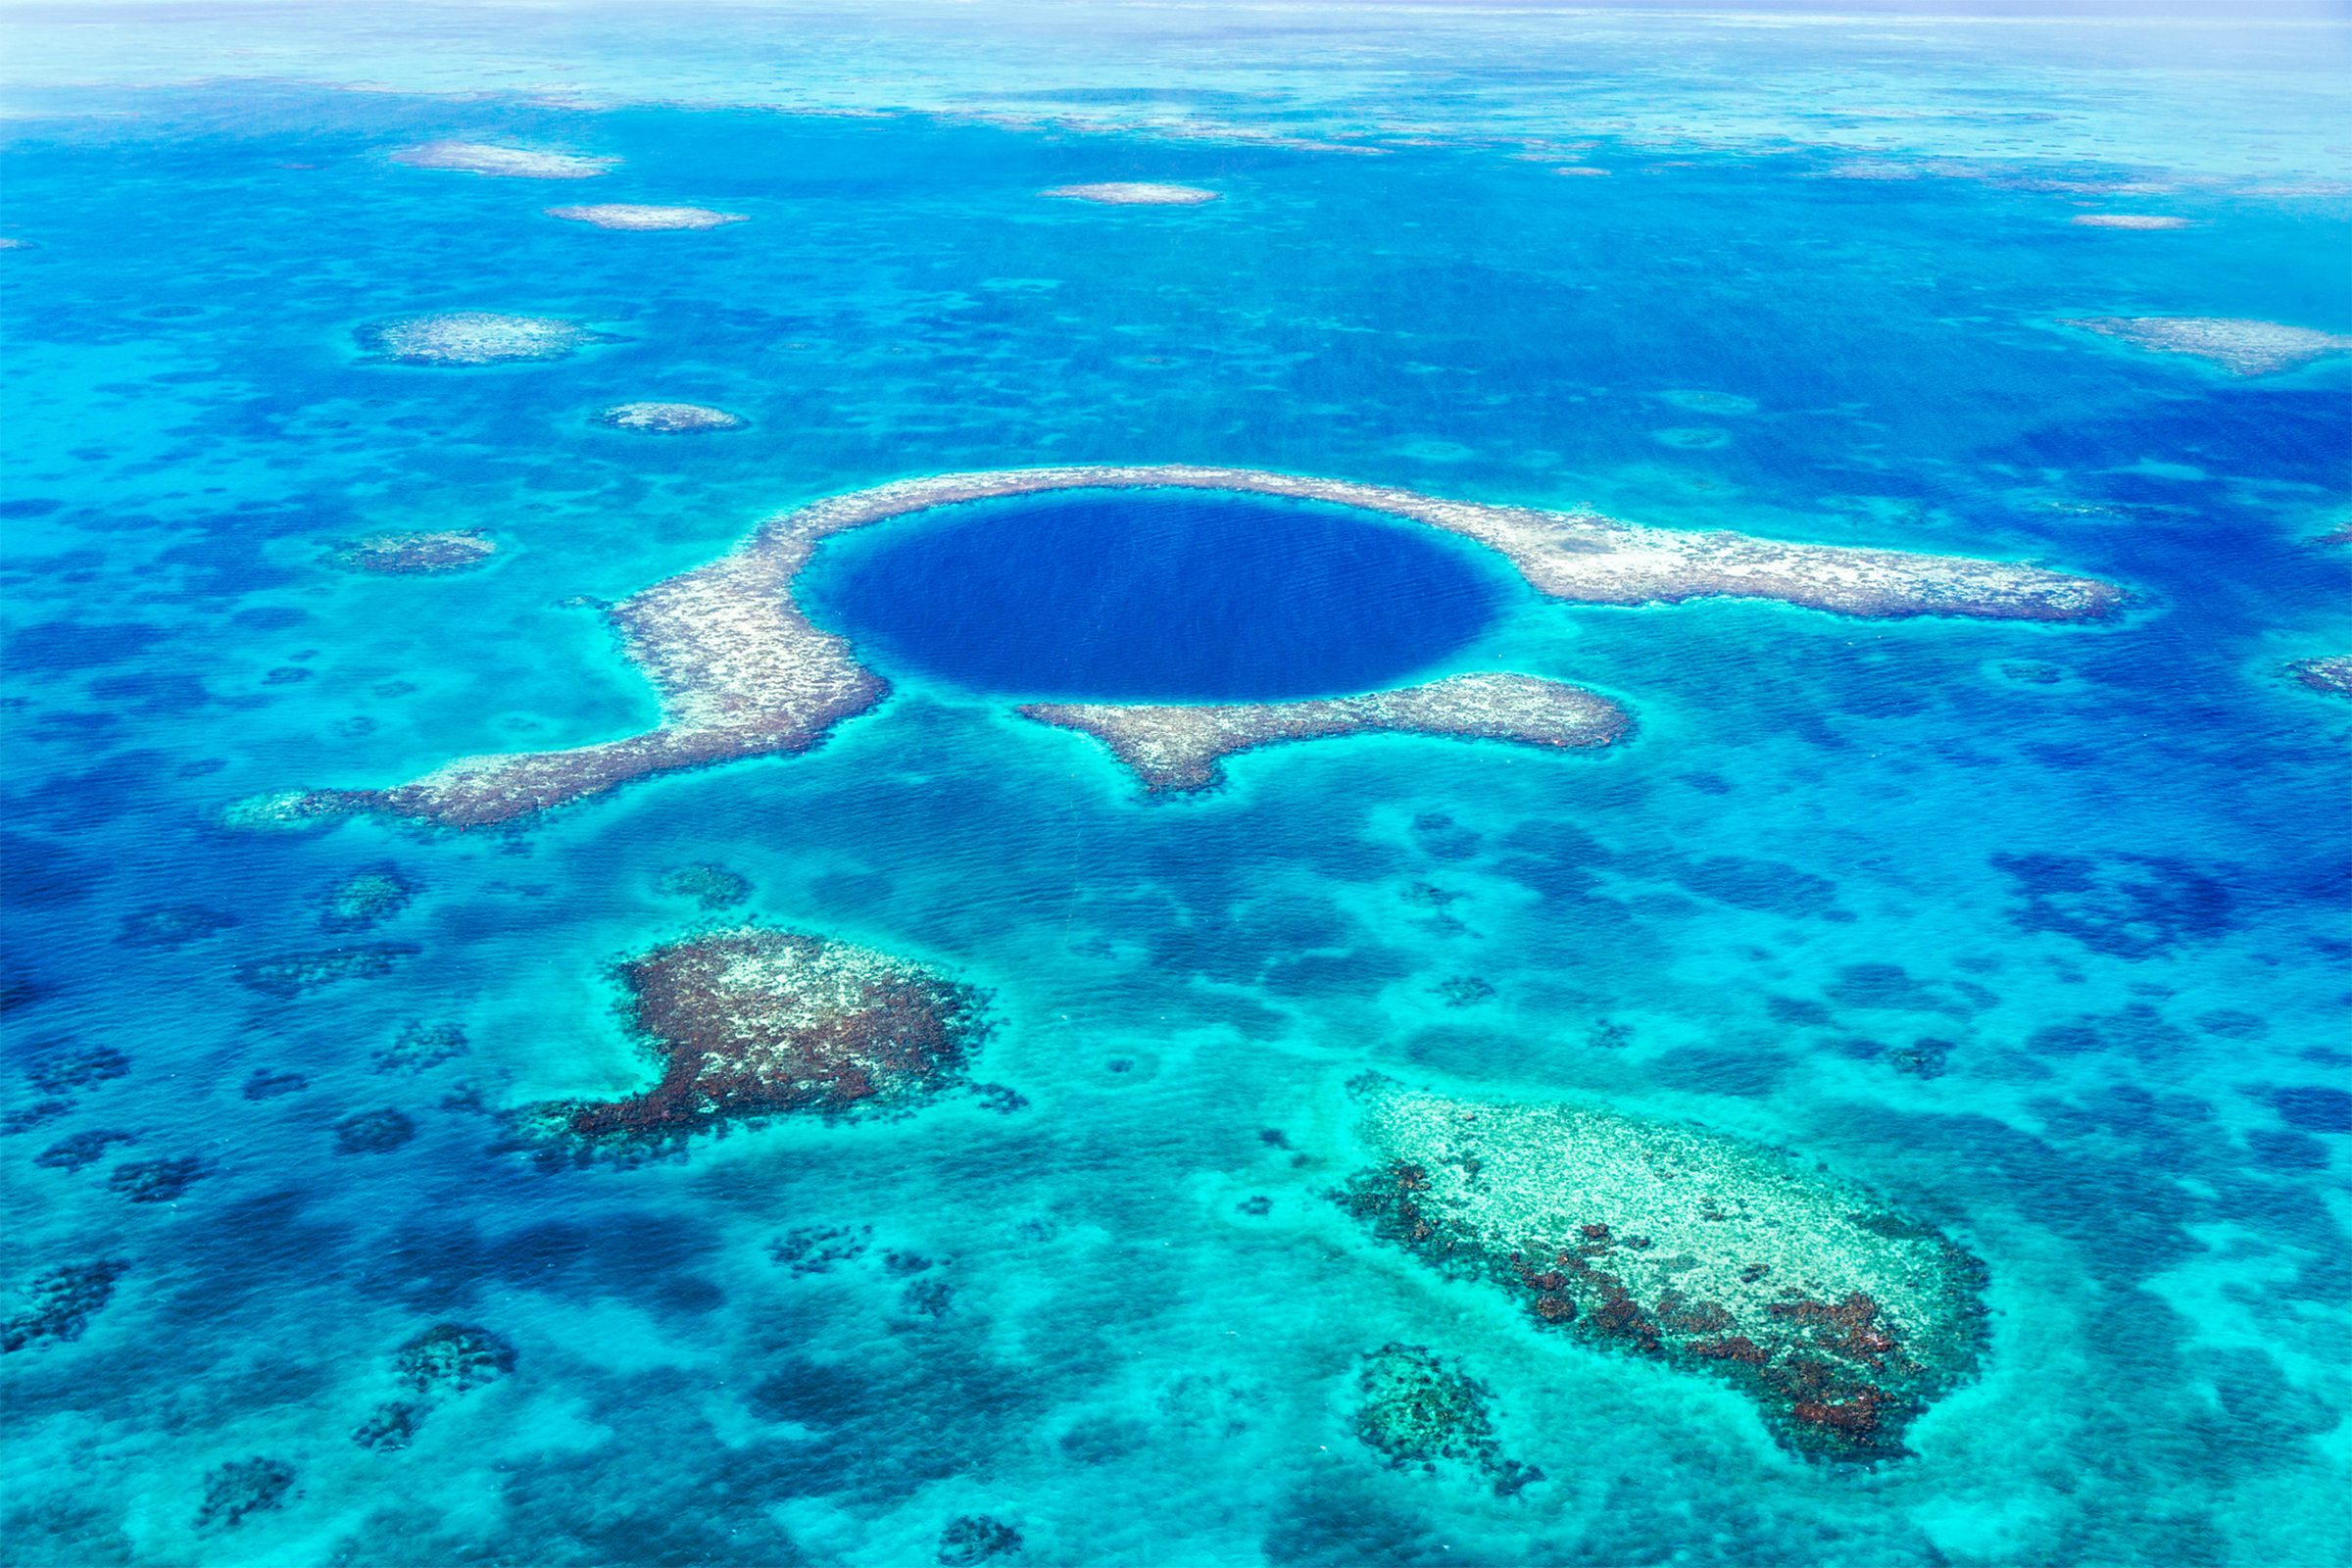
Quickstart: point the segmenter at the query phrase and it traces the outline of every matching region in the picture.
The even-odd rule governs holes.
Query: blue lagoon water
[[[1315,8],[225,8],[9,10],[0,225],[6,722],[0,1557],[13,1564],[1283,1564],[2330,1565],[2347,1555],[2352,705],[2290,679],[2288,662],[2352,652],[2352,359],[2249,375],[2068,326],[2083,317],[2233,317],[2352,334],[2345,28],[2331,22],[2165,25]],[[1473,1097],[1571,1100],[1786,1150],[1944,1230],[1985,1266],[1983,1365],[1872,1467],[1797,1457],[1728,1385],[1540,1329],[1514,1304],[1369,1243],[1335,1204],[1344,1085],[1366,1070]],[[2122,584],[2124,612],[2096,625],[1852,619],[1752,600],[1607,609],[1548,602],[1466,542],[1315,507],[1085,496],[951,509],[828,541],[804,589],[895,688],[812,751],[645,781],[505,830],[437,831],[368,818],[259,832],[223,816],[235,802],[306,786],[389,786],[463,756],[591,744],[644,730],[660,707],[601,609],[723,553],[782,511],[899,478],[998,467],[1158,462],[1266,468],[1693,529],[2030,561]],[[929,963],[989,998],[979,1073],[1022,1102],[954,1098],[902,1118],[737,1126],[661,1160],[550,1165],[516,1145],[515,1107],[644,1085],[614,965],[711,923],[755,918]],[[1627,744],[1580,756],[1384,734],[1261,750],[1199,798],[1153,799],[1093,740],[1014,717],[1013,697],[1301,696],[1471,670],[1521,670],[1603,691],[1636,716]],[[1543,1477],[1504,1495],[1471,1467],[1393,1465],[1355,1433],[1360,1358],[1399,1341],[1451,1357],[1487,1388],[1496,1443]],[[561,318],[601,334],[562,359],[468,368],[389,365],[360,347],[368,322],[444,310]],[[435,1325],[484,1330],[511,1357],[376,1443]],[[374,577],[336,564],[354,538],[454,528],[497,542],[480,570]],[[577,182],[485,177],[392,159],[441,139],[618,160]],[[586,201],[700,205],[746,219],[707,231],[619,233],[545,216]],[[723,407],[744,429],[657,436],[596,422],[633,399]],[[1136,179],[1214,189],[1203,206],[1109,208],[1039,192]],[[40,1281],[109,1264],[70,1334]],[[2077,224],[2111,213],[2183,219],[2169,230]]]
[[[840,538],[795,588],[818,622],[850,636],[866,662],[886,671],[906,668],[983,692],[1100,699],[1260,701],[1354,693],[1406,681],[1470,645],[1486,629],[1515,579],[1496,557],[1425,529],[1348,508],[1216,492],[1131,490],[1047,495],[937,509]]]

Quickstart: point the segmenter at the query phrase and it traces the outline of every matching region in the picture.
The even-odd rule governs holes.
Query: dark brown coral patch
[[[802,933],[745,926],[708,932],[659,948],[621,965],[624,1019],[661,1068],[659,1080],[638,1094],[612,1101],[570,1100],[542,1103],[525,1112],[525,1122],[580,1149],[639,1153],[667,1148],[700,1131],[789,1112],[830,1116],[902,1112],[965,1083],[970,1058],[986,1031],[981,996],[919,965],[874,951]]]

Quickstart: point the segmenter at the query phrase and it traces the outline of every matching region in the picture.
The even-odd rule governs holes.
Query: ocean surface
[[[89,8],[0,11],[0,418],[6,567],[1,1293],[99,1260],[121,1265],[87,1322],[0,1353],[0,1557],[12,1564],[1274,1564],[2333,1565],[2350,1555],[2352,703],[2296,685],[2286,662],[2352,651],[2352,359],[2255,377],[2068,328],[2075,317],[2226,316],[2352,333],[2352,47],[2342,24],[1967,24],[1396,9]],[[1874,1467],[1802,1459],[1725,1385],[1585,1345],[1356,1234],[1328,1197],[1345,1083],[1366,1069],[1448,1092],[1591,1103],[1783,1149],[1940,1227],[1985,1265],[1984,1364]],[[368,819],[261,832],[223,821],[234,802],[304,786],[389,786],[462,755],[580,745],[642,730],[657,703],[598,612],[813,499],[932,472],[1101,462],[1261,467],[1689,528],[2030,561],[2122,584],[2127,609],[2096,625],[1859,620],[1755,601],[1599,609],[1544,601],[1474,545],[1319,506],[1088,497],[967,506],[829,541],[806,587],[894,689],[813,751],[646,781],[502,831],[441,832]],[[732,1128],[661,1161],[550,1164],[514,1148],[513,1107],[642,1085],[614,964],[712,921],[750,918],[902,955],[987,994],[981,1073],[1026,1102]],[[1295,697],[1488,668],[1571,680],[1627,706],[1633,737],[1590,755],[1381,735],[1259,750],[1200,798],[1153,799],[1092,739],[1017,719],[1013,697]],[[1543,1478],[1504,1495],[1468,1468],[1395,1466],[1355,1437],[1356,1367],[1391,1342],[1429,1346],[1486,1385],[1500,1445]],[[560,361],[453,369],[371,360],[354,334],[385,318],[445,310],[561,318],[607,335]],[[435,1401],[406,1445],[356,1443],[419,1333],[478,1326],[512,1348],[502,1376]],[[482,570],[402,578],[337,566],[355,537],[479,528],[500,550]],[[618,159],[592,180],[496,179],[391,160],[440,138]],[[574,202],[697,204],[748,220],[703,232],[615,233],[544,216]],[[716,405],[744,429],[659,436],[593,422],[631,399]],[[1200,207],[1102,207],[1039,192],[1115,179],[1214,189]],[[746,899],[709,909],[671,872],[708,863],[744,878]],[[2188,219],[2170,231],[2076,225],[2116,212]],[[858,1238],[816,1267],[795,1232]]]

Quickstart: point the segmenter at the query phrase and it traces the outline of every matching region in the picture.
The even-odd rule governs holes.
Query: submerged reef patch
[[[2330,695],[2352,698],[2352,656],[2328,656],[2292,662],[2286,667],[2288,674],[2299,684],[2309,689]]]
[[[811,624],[792,597],[791,586],[822,539],[880,520],[968,501],[1082,489],[1201,488],[1318,501],[1386,514],[1466,537],[1501,553],[1541,595],[1565,602],[1632,606],[1716,596],[1765,599],[1860,617],[1947,615],[2038,621],[2093,620],[2112,612],[2123,595],[2110,584],[2013,563],[1641,527],[1597,515],[1438,499],[1403,490],[1256,470],[1169,466],[994,470],[907,480],[820,500],[770,520],[733,554],[642,591],[610,611],[628,654],[662,695],[663,723],[643,734],[575,750],[465,757],[410,783],[386,789],[322,789],[270,796],[230,809],[232,825],[294,825],[352,811],[378,811],[462,828],[504,822],[659,773],[812,748],[835,724],[879,705],[889,686],[858,662],[847,640]]]
[[[2196,318],[2099,318],[2075,319],[2071,324],[2152,351],[2184,355],[2202,359],[2241,376],[2256,376],[2296,368],[2324,357],[2352,352],[2352,337],[2292,325],[2250,319]]]
[[[692,899],[707,912],[715,912],[740,906],[749,900],[753,888],[748,879],[722,865],[710,862],[698,862],[670,868],[657,882],[658,891],[668,896]]]
[[[1770,1152],[1711,1133],[1571,1105],[1474,1102],[1417,1091],[1369,1075],[1351,1084],[1367,1164],[1334,1195],[1372,1234],[1449,1275],[1482,1281],[1523,1304],[1530,1320],[1585,1341],[1724,1378],[1754,1400],[1783,1444],[1809,1454],[1866,1460],[1901,1454],[1903,1429],[1931,1401],[1973,1373],[1981,1347],[1980,1265],[1939,1234],[1889,1212],[1876,1198]]]
[[[469,569],[486,564],[497,551],[496,543],[479,530],[423,530],[373,534],[347,541],[335,550],[330,560],[345,570],[381,575],[436,574]]]
[[[672,1149],[697,1132],[791,1111],[825,1116],[906,1112],[959,1085],[986,1028],[981,996],[919,965],[882,953],[816,936],[748,925],[708,932],[661,947],[620,965],[623,1019],[661,1068],[659,1080],[641,1092],[616,1101],[566,1100],[532,1105],[521,1114],[527,1132],[586,1153],[610,1151],[626,1156]]]
[[[502,364],[563,360],[584,344],[611,341],[608,335],[566,320],[473,311],[423,314],[397,318],[362,326],[355,334],[360,346],[372,357],[394,364],[448,368],[468,368]]]
[[[548,216],[611,230],[633,232],[706,230],[748,220],[746,216],[688,206],[669,206],[615,203],[569,206],[547,209]]]
[[[616,158],[555,153],[454,140],[442,140],[399,150],[390,155],[397,162],[419,169],[461,172],[496,177],[571,180],[600,176],[620,161]]]
[[[1022,1547],[1022,1538],[1016,1529],[988,1515],[963,1515],[951,1520],[942,1530],[935,1555],[935,1560],[945,1568],[968,1568],[1018,1552]]]
[[[612,429],[651,433],[686,433],[741,429],[748,423],[741,416],[712,407],[688,403],[640,401],[612,406],[595,415],[595,422]]]
[[[504,1380],[514,1372],[518,1357],[513,1346],[499,1335],[478,1326],[443,1323],[419,1333],[402,1346],[394,1359],[394,1374],[410,1396],[381,1403],[352,1432],[353,1443],[369,1449],[395,1449],[409,1446],[426,1415],[441,1402]]]
[[[1526,675],[1468,673],[1414,687],[1345,698],[1258,704],[1174,705],[1107,704],[1029,704],[1018,709],[1027,718],[1096,736],[1155,794],[1208,789],[1222,778],[1221,759],[1240,752],[1285,742],[1377,732],[1495,740],[1551,749],[1601,748],[1625,736],[1633,723],[1621,706],[1581,688]]]
[[[35,1277],[24,1290],[28,1304],[0,1322],[0,1352],[15,1352],[43,1342],[70,1342],[80,1338],[90,1319],[111,1300],[118,1281],[129,1266],[117,1259],[55,1267]]]
[[[1208,189],[1172,183],[1113,181],[1076,184],[1049,188],[1041,193],[1046,197],[1118,206],[1198,206],[1220,199],[1221,193]]]
[[[1514,1493],[1542,1477],[1542,1472],[1501,1457],[1487,1405],[1493,1391],[1424,1347],[1393,1343],[1365,1357],[1356,1376],[1357,1406],[1353,1420],[1356,1439],[1398,1468],[1415,1465],[1434,1472],[1440,1460],[1463,1463],[1491,1477],[1497,1494]]]
[[[175,950],[192,943],[207,940],[241,923],[236,915],[195,904],[170,904],[150,906],[123,916],[117,941],[120,945],[136,948]]]

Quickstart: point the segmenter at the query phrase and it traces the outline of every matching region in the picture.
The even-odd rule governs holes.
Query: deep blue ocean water
[[[1104,699],[1245,701],[1345,695],[1409,681],[1473,642],[1517,582],[1508,564],[1486,550],[1359,510],[1244,495],[1147,490],[1048,495],[942,508],[836,538],[796,583],[796,593],[818,623],[849,636],[863,662],[886,673],[902,667],[981,693]]]
[[[624,12],[401,22],[24,20],[1,155],[0,425],[5,430],[7,1070],[0,1290],[86,1258],[128,1265],[81,1337],[0,1355],[0,1556],[29,1563],[927,1564],[958,1515],[1008,1522],[1032,1563],[2334,1564],[2346,1555],[2348,706],[2283,680],[2283,661],[2352,650],[2348,361],[2254,379],[2064,329],[2076,315],[2238,315],[2352,333],[2342,139],[2343,32],[1848,28],[1311,12],[1293,37],[1139,9],[1089,28],[802,20]],[[656,707],[593,608],[724,552],[767,515],[839,491],[937,471],[1085,462],[1252,466],[1773,536],[2031,559],[2125,584],[2128,612],[2097,627],[1853,621],[1764,604],[1578,610],[1510,587],[1393,657],[1576,680],[1635,710],[1632,745],[1580,758],[1381,736],[1254,753],[1207,799],[1152,802],[1089,740],[1014,719],[969,666],[891,662],[894,698],[811,753],[646,783],[511,832],[435,835],[365,820],[282,835],[222,827],[230,802],[298,785],[385,785],[463,754],[584,743],[643,728]],[[1568,1343],[1353,1237],[1320,1197],[1339,1084],[1364,1068],[1469,1091],[1571,1097],[1786,1147],[1935,1219],[1987,1264],[1985,1369],[1912,1429],[1913,1457],[1867,1472],[1795,1460],[1722,1388]],[[900,1122],[742,1130],[668,1163],[551,1172],[501,1147],[501,1107],[638,1084],[609,966],[708,917],[661,879],[702,861],[747,877],[750,914],[932,961],[993,994],[985,1074],[1028,1098],[1017,1116],[952,1102]],[[1392,1339],[1436,1346],[1493,1387],[1499,1441],[1546,1479],[1506,1498],[1467,1472],[1389,1470],[1350,1432],[1355,1358]],[[563,317],[613,334],[562,363],[452,371],[365,363],[353,330],[387,315],[459,308]],[[406,1449],[354,1445],[412,1335],[454,1320],[511,1341],[514,1375],[433,1410]],[[492,566],[444,579],[351,576],[327,558],[357,533],[453,526],[499,539]],[[543,184],[400,167],[389,150],[447,136],[619,157],[600,180]],[[705,233],[612,234],[541,216],[580,200],[702,203],[750,220]],[[294,1472],[281,1508],[199,1531],[207,1475],[259,1455]],[[281,998],[239,981],[241,964],[377,946],[386,971]],[[638,397],[722,405],[749,429],[675,439],[600,428],[597,410]],[[1038,198],[1046,186],[1139,177],[1218,189],[1200,209],[1108,209]],[[804,1226],[873,1227],[862,1259],[795,1275],[769,1244]],[[388,867],[416,896],[364,933],[333,928],[330,890]],[[1292,642],[1262,572],[1194,603]],[[881,530],[826,547],[944,569],[949,534]],[[130,1201],[117,1171],[192,1160],[175,1198]],[[2174,232],[2076,227],[2097,210],[2188,217]],[[462,1054],[399,1050],[416,1024],[463,1031]],[[350,1118],[388,1109],[412,1137],[354,1137]],[[113,1133],[77,1170],[44,1152]]]

